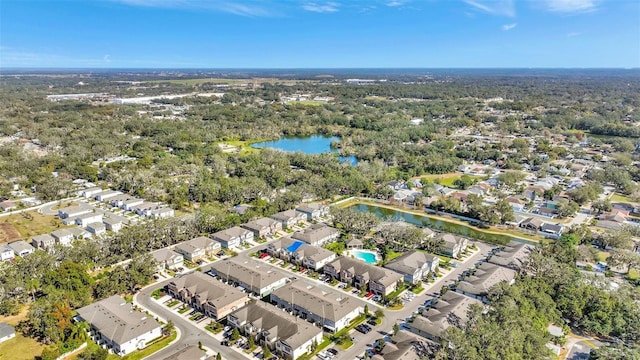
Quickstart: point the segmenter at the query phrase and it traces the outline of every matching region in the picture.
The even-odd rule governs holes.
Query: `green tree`
[[[382,309],[378,308],[374,311],[374,316],[377,318],[382,319],[385,315],[384,311]]]
[[[238,340],[240,338],[240,334],[238,328],[236,327],[235,326],[232,332],[232,340]]]
[[[220,352],[218,352],[216,356],[216,360],[222,360],[222,357]]]

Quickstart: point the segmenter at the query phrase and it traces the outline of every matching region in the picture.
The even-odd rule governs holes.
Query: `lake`
[[[340,141],[340,137],[332,137],[320,135],[316,135],[308,137],[286,137],[276,140],[250,144],[252,148],[267,148],[290,152],[302,152],[306,154],[338,153],[339,150],[331,148],[331,143]],[[346,162],[356,166],[358,160],[353,156],[338,156],[338,159],[342,162]]]
[[[450,233],[487,242],[501,244],[506,244],[512,241],[530,244],[535,244],[535,242],[524,239],[502,234],[489,234],[478,230],[473,227],[431,218],[426,216],[416,215],[409,213],[377,206],[364,204],[357,204],[350,207],[361,212],[370,212],[374,214],[379,218],[383,220],[394,219],[400,219],[420,227],[427,227],[436,230]]]

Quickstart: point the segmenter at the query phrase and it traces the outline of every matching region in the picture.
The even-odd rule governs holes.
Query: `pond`
[[[373,205],[361,204],[352,205],[353,209],[363,212],[370,212],[374,214],[379,218],[383,220],[394,219],[400,219],[420,227],[427,227],[436,230],[459,235],[487,242],[499,244],[506,244],[511,241],[515,241],[520,243],[535,244],[535,242],[503,234],[489,234],[481,231],[471,226],[435,219],[425,216],[417,215],[392,209],[385,208]]]
[[[306,154],[338,153],[339,150],[331,148],[331,143],[340,141],[340,137],[332,137],[320,135],[315,135],[308,137],[285,137],[277,140],[261,142],[251,144],[251,147],[256,148],[267,148],[290,152],[302,152]],[[342,162],[346,162],[352,165],[357,165],[357,159],[353,156],[339,156],[338,159]]]

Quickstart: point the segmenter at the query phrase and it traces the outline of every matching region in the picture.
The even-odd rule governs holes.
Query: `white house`
[[[163,208],[154,209],[150,211],[150,217],[156,219],[161,219],[173,217],[175,216],[175,212],[174,209],[167,207],[161,207]]]
[[[113,218],[104,218],[103,220],[106,230],[113,231],[111,232],[116,232],[120,231],[123,225],[123,223],[121,220]]]
[[[109,199],[119,195],[122,195],[123,193],[119,191],[111,190],[105,190],[95,195],[95,199],[98,201],[103,202],[107,201]]]
[[[51,236],[55,239],[56,243],[66,246],[69,246],[73,240],[74,236],[73,233],[66,229],[59,229],[59,230],[52,231]]]
[[[14,251],[7,245],[5,245],[0,247],[0,261],[10,261],[14,259],[15,257]]]
[[[106,229],[105,225],[101,222],[96,222],[88,224],[87,224],[86,228],[91,234],[96,235],[101,235],[106,233]]]
[[[26,242],[22,240],[19,240],[9,244],[7,245],[14,251],[15,255],[22,257],[24,257],[28,255],[33,253],[35,250],[35,248]]]
[[[100,193],[104,190],[103,189],[99,187],[92,187],[90,188],[85,189],[81,191],[80,191],[79,195],[85,198],[91,198]]]
[[[2,343],[6,341],[15,337],[16,335],[15,330],[13,327],[6,323],[0,323],[0,343]]]
[[[75,223],[80,226],[85,227],[89,224],[102,222],[102,217],[104,216],[100,213],[89,213],[77,217],[75,220]]]
[[[154,319],[141,312],[136,310],[120,296],[115,295],[77,310],[78,314],[76,320],[85,321],[90,325],[90,336],[99,345],[105,346],[119,356],[123,356],[136,350],[145,348],[150,341],[162,336],[162,326]]]

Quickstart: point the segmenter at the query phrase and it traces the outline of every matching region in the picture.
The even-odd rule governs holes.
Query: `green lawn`
[[[0,344],[0,359],[5,360],[16,360],[33,359],[40,355],[45,346],[34,339],[25,337],[19,332],[17,332],[15,337]]]
[[[631,269],[628,274],[627,277],[631,280],[635,280],[639,278],[640,278],[640,274],[637,270],[633,269]]]
[[[610,200],[614,202],[620,202],[633,203],[637,203],[631,199],[630,198],[623,195],[620,195],[616,193],[615,193],[611,196]]]
[[[147,347],[141,350],[136,351],[121,358],[124,360],[139,360],[144,358],[156,352],[165,347],[172,341],[177,337],[177,333],[174,331],[170,336],[159,339],[158,341]]]
[[[11,224],[15,228],[22,238],[27,238],[36,235],[53,232],[52,231],[64,228],[70,228],[67,226],[63,225],[61,220],[57,216],[49,215],[43,215],[35,211],[30,211],[30,212],[15,214],[4,217],[1,220],[2,223]],[[4,241],[15,240],[14,238],[10,238]],[[2,234],[0,234],[0,240],[2,240]]]

